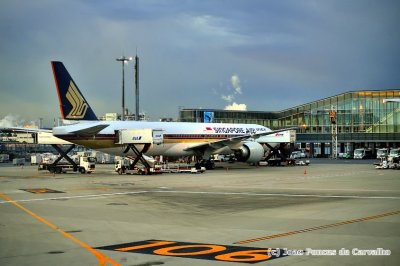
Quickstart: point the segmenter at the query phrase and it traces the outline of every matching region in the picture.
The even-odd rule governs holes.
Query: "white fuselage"
[[[197,154],[189,148],[203,144],[210,143],[234,137],[259,133],[270,132],[269,128],[263,126],[252,124],[237,124],[203,123],[167,122],[124,121],[123,121],[86,121],[71,125],[57,127],[53,128],[53,135],[70,142],[107,153],[117,155],[133,155],[132,153],[124,154],[126,145],[116,143],[116,133],[118,130],[137,129],[145,129],[162,130],[163,136],[163,142],[160,144],[152,144],[145,154],[149,156],[159,155],[170,156],[184,156]],[[99,125],[109,125],[95,135],[77,134],[73,132],[96,126]],[[211,154],[219,153],[224,154],[232,152],[232,146],[227,145],[222,148],[210,149]],[[267,142],[266,136],[257,138],[257,142],[263,143]],[[143,145],[135,145],[140,150]],[[235,147],[239,144],[235,142]]]

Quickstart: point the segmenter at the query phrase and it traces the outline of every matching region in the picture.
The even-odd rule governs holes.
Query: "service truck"
[[[354,159],[372,159],[373,157],[373,151],[370,149],[364,148],[354,149]]]
[[[38,169],[39,170],[47,170],[52,173],[65,173],[69,171],[77,172],[78,171],[83,174],[85,173],[89,173],[89,174],[95,171],[95,165],[96,161],[94,157],[83,156],[79,156],[79,160],[78,161],[75,165],[68,162],[61,162],[55,165],[53,163],[49,163],[43,162],[39,164]]]
[[[9,159],[9,154],[0,154],[0,163],[2,163],[9,162],[10,158]]]
[[[387,157],[389,153],[389,149],[387,148],[381,148],[377,150],[377,159],[382,159]]]
[[[143,168],[136,166],[138,165],[135,166],[131,163],[134,161],[127,158],[121,158],[117,160],[116,161],[115,166],[115,170],[119,175],[124,174],[143,174],[141,175],[148,174],[152,174],[161,173],[161,168],[159,165],[155,165],[154,161],[148,162],[153,166],[149,168],[148,173],[146,169],[147,168]]]
[[[395,149],[391,149],[389,154],[388,159],[389,161],[393,161],[394,159],[398,159],[400,156],[400,148],[393,148]]]

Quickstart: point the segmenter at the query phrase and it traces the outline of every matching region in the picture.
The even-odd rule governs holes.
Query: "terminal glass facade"
[[[341,144],[340,151],[343,151],[343,147],[352,146],[348,149],[359,147],[369,147],[373,148],[382,147],[400,147],[400,102],[388,102],[384,103],[384,99],[400,98],[400,90],[374,90],[372,91],[352,91],[283,110],[276,112],[228,111],[224,110],[200,109],[184,109],[180,111],[180,121],[185,122],[204,122],[204,112],[213,113],[213,117],[212,122],[219,123],[237,123],[258,124],[263,125],[272,129],[278,129],[288,127],[298,126],[297,135],[297,142],[302,143],[330,143],[332,138],[332,126],[330,113],[333,109],[336,115],[335,120],[337,126],[338,142]]]

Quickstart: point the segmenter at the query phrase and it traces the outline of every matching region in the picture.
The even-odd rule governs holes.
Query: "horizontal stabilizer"
[[[105,128],[109,126],[108,124],[99,124],[101,125],[97,125],[74,131],[70,132],[78,135],[95,135]]]

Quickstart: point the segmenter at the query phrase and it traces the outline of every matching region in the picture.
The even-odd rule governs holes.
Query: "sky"
[[[0,122],[37,121],[42,118],[45,125],[52,125],[54,120],[60,117],[59,105],[50,64],[53,59],[63,62],[87,100],[98,116],[111,112],[121,112],[122,84],[121,63],[115,60],[122,56],[140,56],[140,112],[144,112],[152,120],[167,117],[178,118],[179,108],[245,109],[251,111],[277,111],[349,91],[400,89],[400,2],[387,0],[201,0],[120,0],[116,1],[100,0],[37,0],[33,1],[13,0],[0,0]],[[125,64],[125,88],[126,106],[131,111],[135,110],[133,62]]]

